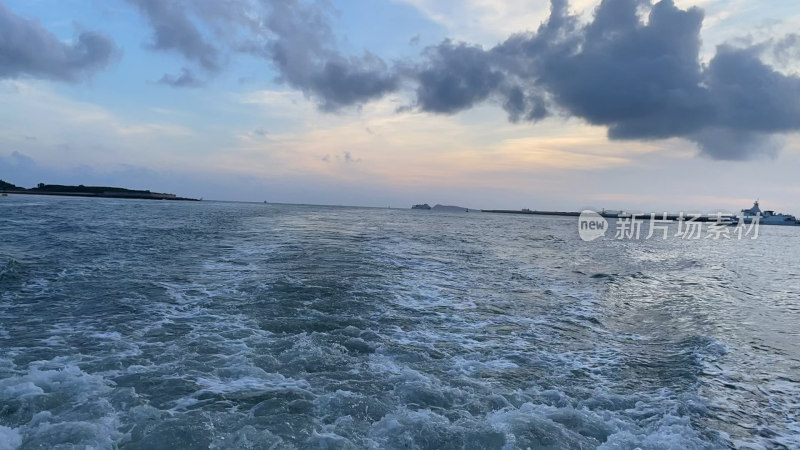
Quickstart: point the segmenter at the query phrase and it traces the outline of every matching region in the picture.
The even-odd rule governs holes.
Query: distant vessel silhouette
[[[432,208],[426,203],[424,204],[419,204],[413,205],[411,209],[427,210],[431,210]]]
[[[795,216],[786,214],[776,213],[771,210],[762,211],[760,208],[758,199],[751,208],[741,210],[742,216],[734,218],[733,222],[737,224],[740,220],[744,223],[749,224],[758,217],[758,224],[774,225],[795,226],[800,224]]]

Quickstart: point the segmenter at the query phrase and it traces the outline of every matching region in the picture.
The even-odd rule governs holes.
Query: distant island
[[[28,189],[0,180],[0,193],[8,194],[46,195],[112,198],[141,199],[162,200],[191,201],[200,201],[198,199],[179,197],[174,194],[152,192],[148,190],[134,190],[116,187],[94,186],[88,186],[80,185],[76,186],[58,185],[39,183],[37,187]]]
[[[24,190],[24,188],[19,187],[7,182],[0,180],[0,191],[15,191]]]
[[[439,212],[470,212],[470,208],[458,206],[445,205],[437,204],[433,207],[431,207],[426,203],[422,204],[413,205],[411,209],[426,210],[431,210]]]

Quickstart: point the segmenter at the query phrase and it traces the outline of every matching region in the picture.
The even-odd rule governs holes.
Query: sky
[[[759,197],[763,207],[800,215],[800,34],[800,3],[783,0],[507,0],[5,0],[0,4],[0,179],[30,188],[38,183],[109,185],[221,200],[404,207],[423,202],[486,208],[579,210],[585,207],[653,211],[738,211]]]

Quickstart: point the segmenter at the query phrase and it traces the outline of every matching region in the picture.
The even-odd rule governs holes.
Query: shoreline
[[[56,196],[81,197],[106,198],[133,199],[160,200],[187,201],[201,201],[201,199],[197,199],[184,197],[180,197],[169,194],[149,193],[134,193],[112,192],[90,193],[92,192],[55,192],[41,191],[32,192],[29,190],[0,190],[0,194],[33,195]]]
[[[570,217],[579,217],[582,213],[571,211],[549,211],[527,210],[480,210],[485,213],[508,214],[539,215]],[[623,218],[630,218],[634,214],[638,217],[644,219],[651,217],[651,213],[618,213],[597,212],[598,215],[604,218],[618,219]],[[696,216],[693,214],[684,214],[683,216],[676,214],[668,214],[664,217],[664,213],[655,213],[656,220],[681,221],[687,221]],[[701,214],[694,219],[695,222],[716,222],[718,219],[717,215]]]

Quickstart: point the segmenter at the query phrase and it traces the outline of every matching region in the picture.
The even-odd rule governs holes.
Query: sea
[[[180,202],[11,195],[0,199],[0,449],[379,449],[800,449],[800,227],[760,227],[758,239],[599,239],[586,243],[578,237],[577,218],[483,213],[440,213],[416,210],[213,202]]]

